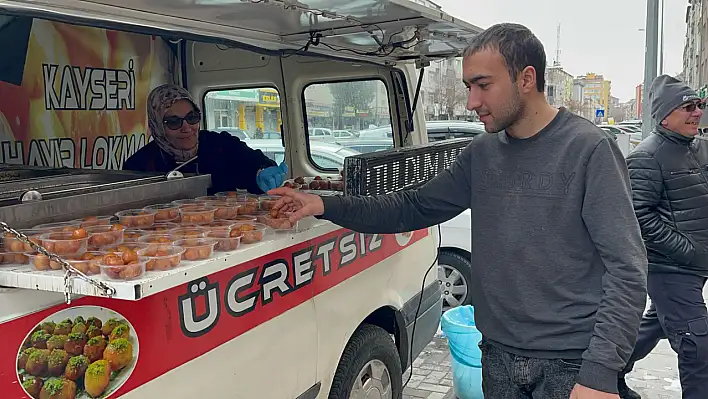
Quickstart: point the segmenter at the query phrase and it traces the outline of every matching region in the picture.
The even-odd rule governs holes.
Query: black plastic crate
[[[472,138],[460,138],[419,145],[369,153],[347,157],[344,163],[345,189],[345,195],[379,195],[412,189],[419,187],[447,168],[451,166],[457,157],[470,142]]]

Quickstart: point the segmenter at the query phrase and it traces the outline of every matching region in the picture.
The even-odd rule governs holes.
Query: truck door
[[[226,123],[241,130],[250,137],[260,137],[246,142],[249,147],[261,150],[277,162],[281,162],[285,156],[282,146],[282,138],[261,138],[258,134],[265,131],[279,131],[284,113],[284,86],[278,58],[235,48],[228,49],[218,45],[202,43],[192,43],[187,51],[189,86],[196,100],[202,102],[206,129],[219,131],[220,123]],[[228,367],[240,382],[237,397],[252,398],[296,398],[316,385],[317,355],[317,328],[315,320],[312,284],[303,284],[300,277],[288,276],[288,282],[282,284],[281,295],[299,298],[295,307],[276,306],[268,310],[264,308],[256,311],[269,313],[266,322],[234,340],[233,348],[238,348],[238,353],[233,353],[233,358],[218,367]],[[307,258],[302,255],[295,255],[286,262],[301,262],[299,267],[306,267]],[[276,384],[271,377],[275,375],[280,376]],[[262,373],[263,369],[269,369],[267,376]],[[289,136],[285,129],[283,137]]]

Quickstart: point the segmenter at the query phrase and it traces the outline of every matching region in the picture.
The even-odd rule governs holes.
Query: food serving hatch
[[[49,199],[101,191],[109,189],[164,180],[164,176],[137,172],[123,171],[103,171],[97,170],[61,168],[57,169],[29,167],[6,166],[2,165],[0,169],[0,206],[10,205],[31,201],[31,198],[22,198],[24,194],[30,191],[35,191],[41,195],[41,199]]]
[[[169,202],[176,199],[205,195],[211,184],[211,175],[187,175],[178,179],[168,179],[165,174],[125,171],[114,171],[60,168],[44,168],[3,165],[0,169],[0,220],[15,228],[23,229],[39,224],[79,218],[91,215],[100,215],[111,214],[124,209],[141,207],[152,204]]]
[[[10,165],[0,165],[0,218],[3,234],[8,233],[27,239],[16,230],[30,228],[39,224],[77,219],[88,216],[110,215],[122,210],[169,202],[176,199],[204,196],[211,184],[211,176],[186,174],[179,178],[169,178],[164,174],[136,172],[33,167]],[[143,296],[142,285],[126,283],[109,285],[71,270],[67,262],[62,262],[66,270],[55,273],[37,273],[22,267],[0,268],[0,286],[64,292],[68,300],[70,292],[79,295],[110,296],[115,298],[138,299]],[[45,249],[33,245],[33,249],[53,257]],[[25,194],[35,192],[31,198]]]

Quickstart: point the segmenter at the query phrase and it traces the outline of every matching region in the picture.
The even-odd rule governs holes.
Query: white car
[[[319,166],[324,168],[341,170],[344,165],[344,160],[346,157],[360,154],[360,152],[332,143],[314,141],[310,143],[310,152],[314,162]],[[276,140],[249,140],[248,145],[250,148],[259,149],[267,156],[279,164],[285,159],[285,150],[280,141]]]
[[[314,127],[315,128],[310,127],[308,130],[308,136],[310,140],[315,140],[328,142],[332,142],[336,139],[331,129],[326,128]]]

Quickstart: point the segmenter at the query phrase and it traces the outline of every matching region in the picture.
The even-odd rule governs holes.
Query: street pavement
[[[451,362],[447,341],[439,329],[434,339],[414,362],[413,367],[413,375],[404,390],[403,399],[455,399],[452,377]],[[627,384],[641,394],[643,399],[681,399],[681,389],[678,375],[677,356],[670,347],[667,341],[663,340],[655,350],[645,359],[637,363],[633,372],[627,376]],[[704,297],[708,303],[708,285],[704,290]],[[409,375],[408,371],[404,376],[404,384]]]
[[[453,387],[451,364],[451,359],[448,347],[447,339],[443,337],[439,330],[434,339],[427,346],[413,363],[413,374],[403,392],[403,399],[455,399]],[[410,369],[403,377],[404,383],[409,379],[410,373]]]

